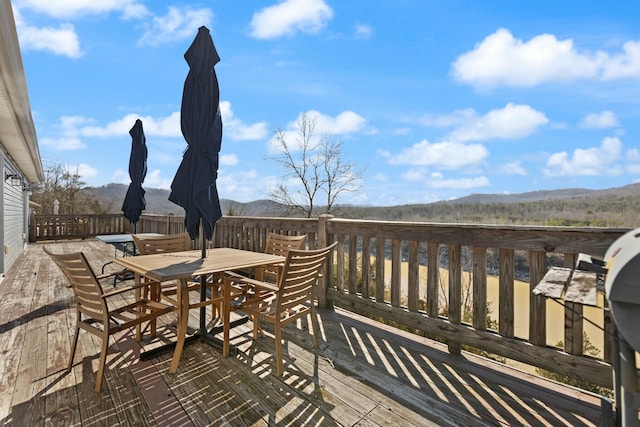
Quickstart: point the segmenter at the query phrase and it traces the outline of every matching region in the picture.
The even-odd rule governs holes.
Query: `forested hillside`
[[[403,205],[383,207],[361,206],[338,206],[332,213],[336,216],[345,218],[414,221],[497,224],[526,224],[570,226],[617,227],[640,227],[640,183],[627,186],[603,190],[569,189],[546,191],[539,191],[509,195],[483,194],[475,194],[460,199],[427,204]],[[264,200],[242,203],[229,200],[221,200],[224,215],[265,216],[294,216],[287,208],[270,201]],[[86,189],[99,199],[106,211],[110,213],[119,213],[128,186],[119,184],[110,184],[106,186]],[[183,211],[180,207],[168,201],[168,190],[146,189],[147,213],[183,215]]]

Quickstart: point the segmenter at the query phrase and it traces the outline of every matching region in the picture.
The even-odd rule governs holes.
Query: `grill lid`
[[[640,329],[637,324],[640,320],[640,228],[631,231],[623,235],[610,246],[605,255],[605,259],[608,271],[605,282],[605,294],[618,330],[635,351],[640,351]]]

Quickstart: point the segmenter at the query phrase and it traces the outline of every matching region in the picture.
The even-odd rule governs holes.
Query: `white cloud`
[[[135,114],[129,114],[120,119],[109,123],[104,126],[78,126],[75,130],[77,134],[88,137],[107,137],[128,135],[129,131],[135,123],[136,119],[140,119],[143,123],[143,129],[146,136],[175,137],[181,137],[180,122],[180,112],[175,112],[168,116],[161,118],[156,118],[149,116],[142,116]],[[77,124],[83,124],[90,121],[85,119]]]
[[[52,149],[64,151],[71,150],[77,150],[85,148],[85,144],[83,143],[81,139],[74,137],[67,137],[53,138],[46,137],[39,139],[39,143],[45,146],[51,147]]]
[[[608,80],[622,78],[633,78],[637,79],[640,75],[640,41],[628,41],[623,46],[623,53],[612,57],[605,63],[602,73],[602,78]]]
[[[86,164],[82,163],[75,166],[67,166],[67,171],[72,173],[76,173],[84,179],[93,178],[99,175],[98,170]]]
[[[555,153],[550,156],[547,161],[546,167],[543,172],[545,176],[549,177],[566,176],[585,176],[618,175],[621,173],[620,168],[617,164],[621,157],[622,149],[622,142],[616,137],[608,137],[602,140],[601,146],[584,149],[576,149],[571,156],[566,152]]]
[[[115,170],[112,174],[111,178],[111,182],[117,183],[124,184],[128,185],[131,181],[128,171],[120,168]]]
[[[151,27],[147,29],[143,35],[138,41],[138,46],[158,46],[165,43],[187,39],[194,38],[197,33],[198,28],[202,26],[210,26],[213,16],[213,12],[207,8],[198,9],[169,7],[166,16],[154,17]]]
[[[310,110],[305,113],[302,113],[296,121],[289,124],[289,129],[297,129],[297,122],[303,114],[306,114],[308,119],[315,120],[316,130],[319,133],[327,133],[337,135],[353,133],[362,131],[367,121],[357,113],[350,111],[343,112],[334,117],[323,114],[315,110]]]
[[[483,116],[477,117],[468,117],[468,121],[452,132],[450,138],[456,141],[478,141],[490,139],[516,139],[523,138],[530,135],[535,132],[537,128],[549,122],[544,114],[527,105],[519,105],[508,103],[504,108],[492,110]]]
[[[39,142],[44,146],[48,146],[56,150],[64,150],[62,151],[84,149],[86,146],[80,137],[79,129],[91,122],[90,120],[79,116],[61,116],[59,125],[55,128],[59,131],[57,136],[48,136],[39,138]]]
[[[517,175],[526,176],[527,172],[522,166],[520,161],[515,161],[513,162],[507,163],[500,166],[499,171],[501,173],[509,175]]]
[[[467,108],[454,111],[453,113],[445,115],[432,115],[428,114],[418,119],[418,123],[424,126],[439,128],[444,128],[462,125],[477,118],[477,112],[472,108]]]
[[[393,165],[413,165],[432,166],[444,169],[453,169],[471,165],[476,165],[483,161],[488,155],[487,149],[482,144],[465,144],[458,142],[447,142],[429,143],[426,139],[412,146],[389,158],[389,163]]]
[[[28,50],[32,50],[49,51],[57,55],[78,58],[83,54],[80,48],[79,40],[77,34],[73,25],[66,23],[61,24],[57,27],[44,27],[40,28],[28,25],[24,22],[18,9],[14,8],[14,18],[15,22],[21,49]]]
[[[372,37],[373,33],[373,29],[370,25],[364,24],[356,24],[354,28],[355,34],[357,39],[369,39]]]
[[[229,172],[225,169],[221,169],[218,176],[217,185],[220,197],[242,202],[248,202],[254,200],[265,199],[269,198],[268,192],[270,188],[274,188],[278,182],[278,178],[271,176],[262,176],[254,169],[239,171]]]
[[[14,2],[18,8],[26,8],[58,18],[71,18],[80,16],[104,14],[114,11],[121,12],[124,18],[128,18],[144,16],[148,13],[147,9],[141,2],[134,0],[41,0],[18,0]]]
[[[59,135],[42,137],[38,140],[43,146],[47,146],[57,150],[77,150],[87,148],[82,139],[87,138],[129,137],[129,131],[135,123],[136,119],[141,119],[143,123],[143,128],[146,136],[154,136],[171,138],[176,137],[182,138],[180,127],[180,112],[174,112],[170,116],[158,119],[148,116],[141,116],[134,114],[128,114],[122,118],[102,126],[95,125],[95,120],[79,116],[61,116],[59,125],[55,128]]]
[[[173,175],[169,177],[165,177],[162,170],[158,169],[156,169],[147,172],[143,186],[147,188],[157,188],[169,190],[173,179]],[[128,178],[128,171],[127,176]]]
[[[402,178],[407,181],[411,181],[415,182],[424,181],[428,175],[428,170],[423,168],[419,168],[421,169],[410,169],[401,175]]]
[[[586,115],[580,122],[579,125],[580,127],[590,129],[600,129],[611,128],[620,126],[619,121],[613,112],[608,110],[606,110],[599,113],[594,113]]]
[[[275,38],[286,35],[292,35],[299,31],[307,33],[316,33],[324,28],[333,15],[332,9],[322,0],[284,0],[275,5],[267,7],[254,14],[251,23],[251,36],[258,39],[268,39]]]
[[[434,173],[426,183],[428,187],[436,189],[466,189],[484,187],[490,186],[490,182],[487,177],[482,176],[471,178],[449,179],[443,179],[442,175],[438,173]]]
[[[60,120],[59,130],[65,137],[67,142],[63,146],[67,149],[76,149],[85,147],[78,138],[82,137],[95,138],[106,138],[114,136],[128,136],[130,130],[138,118],[142,121],[145,135],[166,138],[182,138],[180,123],[180,112],[176,111],[165,117],[142,116],[134,113],[128,114],[121,118],[101,126],[95,124],[95,120],[78,116],[63,116]],[[223,138],[228,138],[236,140],[249,140],[262,139],[267,136],[267,125],[263,122],[247,125],[235,117],[228,101],[222,101],[220,104],[223,117],[224,131]],[[53,139],[44,138],[41,142],[45,144],[53,144]],[[77,139],[74,145],[73,137]],[[56,144],[61,143],[56,138]]]
[[[640,174],[640,150],[633,148],[635,149],[629,149],[625,154],[625,158],[628,163],[626,167],[627,173],[632,174]]]
[[[258,140],[266,138],[268,131],[267,122],[260,122],[248,125],[244,123],[239,119],[235,117],[234,113],[231,107],[231,103],[227,101],[220,101],[220,108],[224,129],[224,136],[234,140],[242,141],[243,140]]]
[[[626,54],[607,64],[610,59],[606,53],[578,52],[571,39],[561,40],[550,34],[539,35],[526,42],[516,38],[506,29],[500,29],[487,37],[472,50],[461,55],[452,65],[452,75],[458,81],[478,87],[499,87],[503,86],[530,87],[551,81],[568,81],[576,79],[603,77],[603,66],[613,76],[614,70],[618,70],[618,76],[623,74],[630,75],[627,69],[635,67],[636,60],[639,56],[635,46],[626,46]],[[614,67],[614,62],[619,65]]]
[[[343,112],[334,117],[323,114],[315,110],[310,110],[305,113],[301,113],[296,120],[290,122],[282,132],[286,141],[299,142],[299,128],[298,124],[304,114],[307,119],[315,123],[314,134],[311,143],[312,145],[318,143],[323,135],[344,135],[361,132],[365,132],[366,119],[354,112],[348,111]],[[269,149],[272,153],[277,143],[274,136],[269,142]],[[295,151],[301,147],[292,144],[289,148]]]
[[[238,164],[239,162],[237,155],[233,154],[226,154],[224,155],[220,155],[219,160],[219,164],[222,166],[234,166]]]

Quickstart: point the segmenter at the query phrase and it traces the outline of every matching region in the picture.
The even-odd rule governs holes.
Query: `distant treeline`
[[[442,223],[468,223],[567,226],[602,227],[629,227],[634,228],[640,226],[640,198],[636,196],[607,195],[599,197],[580,197],[516,203],[463,203],[447,202],[417,205],[407,205],[387,207],[343,207],[341,212],[335,214],[356,219],[374,219],[394,221],[424,221]]]
[[[640,227],[640,185],[634,184],[623,187],[597,191],[583,190],[573,190],[581,194],[571,196],[571,190],[560,190],[545,192],[525,193],[510,196],[478,195],[461,199],[427,204],[400,205],[383,207],[363,206],[336,206],[332,214],[338,217],[346,218],[397,221],[412,221],[448,223],[500,224],[593,227],[612,227],[631,228]],[[277,217],[279,216],[290,217],[298,215],[285,207],[269,200],[261,200],[244,203],[224,199],[222,203],[223,214],[230,215]],[[100,201],[106,213],[121,213],[122,202],[127,186],[119,184],[110,184],[102,187],[87,188],[95,198]],[[147,206],[146,213],[183,215],[182,208],[168,201],[168,191],[159,189],[146,189]],[[538,199],[530,201],[514,201],[534,196]],[[316,214],[325,213],[320,206]]]

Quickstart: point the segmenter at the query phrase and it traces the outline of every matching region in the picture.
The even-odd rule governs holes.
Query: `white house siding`
[[[1,274],[4,274],[22,252],[23,252],[27,234],[26,223],[27,225],[26,204],[26,194],[23,190],[22,186],[15,186],[11,184],[10,180],[3,179],[3,221],[4,225],[3,246],[3,262]],[[5,173],[17,173],[5,166]]]

